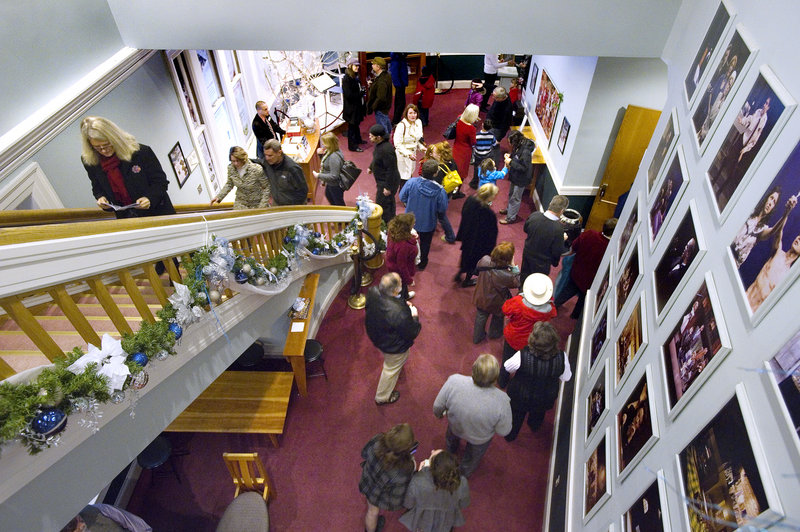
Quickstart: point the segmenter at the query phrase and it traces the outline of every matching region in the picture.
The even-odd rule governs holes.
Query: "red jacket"
[[[427,78],[423,77],[418,78],[417,91],[421,93],[419,106],[426,109],[431,109],[433,104],[435,95],[436,81],[433,76],[427,76]]]
[[[507,343],[515,350],[519,350],[526,346],[528,342],[528,338],[533,329],[534,324],[539,321],[548,321],[557,316],[557,311],[551,299],[550,306],[550,311],[546,313],[540,312],[527,306],[523,301],[523,296],[519,294],[505,301],[502,308],[503,314],[509,318],[508,324],[504,327],[504,337]]]
[[[401,241],[395,241],[388,237],[387,248],[385,257],[387,268],[390,272],[397,272],[401,277],[404,284],[408,285],[413,281],[413,277],[416,270],[415,260],[418,252],[416,242],[416,238],[412,236],[409,240]]]
[[[591,285],[607,247],[609,243],[609,239],[603,236],[601,232],[594,230],[586,230],[573,242],[572,248],[575,253],[573,264],[570,275],[576,286],[582,291],[586,292]]]

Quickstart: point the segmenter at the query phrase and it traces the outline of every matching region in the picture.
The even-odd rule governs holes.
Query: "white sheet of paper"
[[[304,329],[304,322],[292,322],[291,328],[291,332],[302,332]]]

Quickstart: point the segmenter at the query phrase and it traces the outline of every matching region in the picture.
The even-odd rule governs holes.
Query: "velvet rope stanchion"
[[[369,238],[368,242],[375,244],[376,248],[379,246],[379,242],[376,241],[376,237],[381,235],[381,226],[383,210],[381,206],[373,203],[373,209],[367,220],[367,233]],[[365,262],[365,266],[372,270],[378,270],[384,263],[384,256],[378,248],[377,252],[373,258]]]
[[[365,296],[360,292],[360,288],[365,285],[363,281],[368,272],[363,272],[363,265],[381,252],[377,245],[366,246],[364,240],[365,233],[372,243],[376,241],[374,236],[370,232],[363,229],[363,224],[359,219],[356,223],[356,239],[350,250],[354,262],[355,270],[351,290],[351,294],[348,299],[348,305],[354,309],[359,310],[365,308]],[[371,251],[367,252],[365,250],[368,246]]]

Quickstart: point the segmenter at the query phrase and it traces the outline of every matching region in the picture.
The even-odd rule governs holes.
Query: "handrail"
[[[116,219],[112,211],[107,211],[96,208],[62,208],[60,209],[41,209],[0,211],[0,227],[11,227],[82,222]],[[228,211],[232,209],[234,203],[228,202],[218,204],[212,207],[207,204],[193,204],[175,205],[175,209],[178,214],[183,214],[197,212],[207,212]]]

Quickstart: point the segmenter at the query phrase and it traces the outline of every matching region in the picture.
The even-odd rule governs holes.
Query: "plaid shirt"
[[[396,469],[392,470],[385,470],[379,459],[375,456],[374,448],[381,434],[377,434],[364,447],[361,452],[361,456],[366,460],[362,464],[362,475],[359,484],[359,491],[366,496],[369,503],[382,509],[392,511],[403,508],[403,502],[407,488],[413,474],[413,466],[407,470]]]

